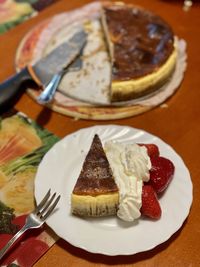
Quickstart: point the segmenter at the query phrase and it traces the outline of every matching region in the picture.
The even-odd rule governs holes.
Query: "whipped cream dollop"
[[[136,144],[127,144],[109,141],[105,143],[104,148],[109,162],[114,175],[115,181],[119,189],[119,201],[120,199],[119,208],[117,214],[118,217],[125,221],[133,221],[141,216],[140,210],[142,203],[142,191],[143,181],[147,182],[150,178],[149,171],[151,167],[151,162],[149,157],[145,146],[140,146]]]

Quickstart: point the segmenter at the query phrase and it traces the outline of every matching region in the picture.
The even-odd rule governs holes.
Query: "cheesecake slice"
[[[80,216],[99,217],[101,216],[116,215],[119,202],[119,191],[113,177],[112,171],[105,153],[103,149],[101,141],[98,135],[96,134],[93,139],[91,146],[83,164],[81,171],[73,190],[71,197],[71,208],[72,214]]]
[[[177,51],[173,32],[171,28],[163,19],[149,11],[139,7],[121,3],[106,3],[102,6],[102,23],[108,48],[110,55],[112,66],[112,79],[110,96],[111,102],[129,100],[143,96],[144,96],[158,89],[169,80],[175,69],[177,55]]]

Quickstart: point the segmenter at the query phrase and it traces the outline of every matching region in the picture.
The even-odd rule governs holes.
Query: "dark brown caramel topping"
[[[98,179],[95,178],[85,179],[82,177],[82,179],[78,179],[77,182],[76,186],[73,192],[74,194],[81,195],[86,195],[95,196],[103,194],[113,193],[118,192],[118,189],[116,187],[116,185],[113,179],[111,180],[110,178]]]
[[[95,196],[103,193],[107,193],[118,192],[118,189],[113,178],[112,171],[104,151],[100,140],[98,136],[99,135],[95,135],[89,151],[84,162],[81,172],[73,191],[74,194],[83,195],[88,195]]]
[[[165,62],[171,54],[173,50],[174,36],[170,26],[158,16],[150,12],[137,7],[132,7],[125,5],[112,5],[107,7],[104,7],[105,17],[111,41],[114,45],[113,80],[127,80],[142,77],[153,72]]]

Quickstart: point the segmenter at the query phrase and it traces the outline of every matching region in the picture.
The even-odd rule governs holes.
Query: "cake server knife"
[[[83,29],[80,29],[68,40],[60,45],[51,52],[46,56],[38,61],[33,65],[29,65],[22,69],[21,71],[0,84],[0,108],[5,106],[19,91],[20,87],[25,81],[32,80],[38,84],[38,85],[43,86],[49,82],[52,78],[54,74],[59,73],[62,69],[67,67],[78,55],[86,42],[87,36]]]

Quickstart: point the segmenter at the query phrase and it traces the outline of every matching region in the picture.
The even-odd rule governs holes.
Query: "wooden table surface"
[[[85,267],[95,266],[99,267],[108,266],[133,266],[137,267],[142,266],[158,266],[167,267],[172,266],[191,267],[200,266],[200,258],[199,254],[200,242],[200,222],[199,218],[200,190],[200,170],[199,166],[200,134],[200,56],[200,47],[199,43],[200,29],[200,4],[196,2],[188,12],[183,12],[182,5],[183,1],[173,0],[165,1],[153,0],[149,1],[141,0],[128,1],[137,4],[149,9],[159,14],[168,21],[173,28],[175,34],[187,41],[188,67],[183,81],[178,92],[166,102],[167,108],[158,107],[141,115],[125,119],[109,121],[101,121],[78,120],[62,115],[56,113],[44,108],[37,104],[27,95],[23,94],[20,99],[16,102],[15,107],[57,135],[62,137],[74,131],[82,128],[99,124],[114,124],[127,125],[143,129],[153,134],[158,136],[171,145],[183,159],[190,171],[194,187],[193,192],[194,199],[190,214],[180,230],[173,235],[168,241],[149,251],[136,254],[137,255],[109,257],[103,255],[91,254],[73,246],[61,239],[35,264],[35,267],[48,266],[68,266],[72,267],[76,266]],[[1,64],[0,73],[0,81],[2,81],[15,72],[14,63],[15,53],[20,41],[27,32],[36,24],[46,18],[58,13],[78,7],[89,2],[86,0],[75,0],[73,1],[61,0],[44,10],[37,16],[14,28],[0,37],[0,60]]]

